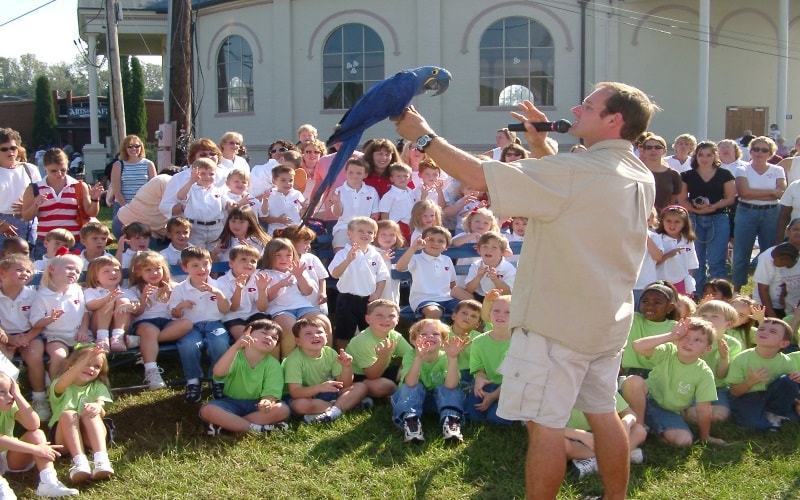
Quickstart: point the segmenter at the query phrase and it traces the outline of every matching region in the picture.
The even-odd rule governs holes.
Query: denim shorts
[[[331,392],[325,392],[323,393],[319,393],[308,399],[319,399],[330,403],[334,403],[340,395],[339,393]],[[303,399],[301,398],[293,398],[289,395],[287,395],[282,399],[286,404],[290,404],[293,399]]]
[[[257,399],[236,399],[228,397],[224,397],[221,399],[213,399],[207,402],[206,405],[213,405],[221,408],[225,411],[233,414],[237,416],[242,417],[258,411],[257,403],[261,400]]]
[[[223,324],[229,332],[234,326],[242,326],[246,327],[248,325],[252,322],[261,319],[269,319],[269,316],[263,313],[259,312],[254,314],[247,318],[238,318],[223,322]]]
[[[272,319],[276,318],[281,315],[291,315],[297,319],[301,318],[307,314],[315,312],[321,314],[320,309],[315,307],[302,307],[302,308],[283,310],[272,314]]]
[[[444,301],[431,301],[433,300],[422,301],[418,306],[414,312],[419,315],[422,308],[433,305],[437,307],[442,310],[444,315],[452,315],[454,311],[460,300],[456,299],[452,299]]]
[[[659,435],[668,430],[684,430],[691,433],[690,427],[679,413],[669,411],[661,407],[655,400],[648,395],[646,405],[646,409],[645,422],[651,431]]]
[[[130,332],[135,333],[137,328],[140,324],[147,323],[156,326],[159,330],[163,330],[172,320],[172,318],[156,317],[158,318],[153,318],[143,319],[136,321],[131,325]]]

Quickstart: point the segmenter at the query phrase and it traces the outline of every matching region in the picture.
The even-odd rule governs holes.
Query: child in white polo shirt
[[[412,275],[412,281],[409,302],[415,313],[430,319],[440,319],[444,314],[451,315],[460,301],[451,295],[451,290],[455,287],[456,277],[455,267],[451,259],[442,253],[449,245],[451,241],[451,234],[446,228],[439,226],[432,226],[423,230],[422,237],[414,241],[412,247],[398,259],[394,267],[399,271],[410,271]],[[416,250],[422,250],[418,255]]]
[[[180,253],[189,246],[190,237],[192,230],[192,224],[184,217],[177,216],[169,219],[166,225],[166,237],[170,240],[170,244],[160,252],[170,266],[174,266],[180,264]]]
[[[226,197],[223,189],[214,185],[217,164],[209,158],[199,158],[192,163],[190,178],[186,183],[177,193],[178,202],[185,206],[183,215],[193,224],[189,242],[193,246],[199,246],[210,250],[222,231],[225,212]]]
[[[411,168],[403,164],[394,164],[389,167],[389,176],[393,186],[383,196],[380,201],[379,207],[381,220],[393,220],[399,224],[403,235],[408,241],[411,235],[410,222],[412,209],[414,205],[420,199],[417,191],[409,188],[408,185],[411,179],[412,172]]]
[[[345,348],[350,339],[356,334],[367,327],[365,318],[368,302],[380,298],[390,274],[382,255],[371,243],[377,231],[377,223],[370,217],[354,217],[348,224],[347,233],[350,243],[336,253],[329,266],[330,275],[338,280],[337,287],[339,293],[336,304],[334,340],[336,349]]]
[[[379,196],[377,191],[363,182],[367,175],[367,164],[362,158],[350,158],[345,165],[346,182],[329,195],[326,202],[334,215],[338,216],[338,220],[332,231],[333,237],[332,244],[335,252],[340,250],[349,242],[349,223],[354,217],[363,216],[377,218],[379,214]]]
[[[301,212],[305,199],[302,193],[294,188],[295,171],[290,165],[278,165],[272,169],[273,175],[272,180],[274,187],[265,193],[265,201],[268,206],[266,209],[267,215],[261,219],[268,224],[268,235],[273,235],[275,230],[282,229],[294,224],[301,224]]]

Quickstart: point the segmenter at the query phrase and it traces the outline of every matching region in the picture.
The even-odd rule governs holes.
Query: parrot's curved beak
[[[432,96],[437,96],[443,93],[448,89],[451,79],[451,74],[447,70],[440,68],[437,74],[429,78],[425,82],[424,87],[426,91],[429,90],[436,91]]]

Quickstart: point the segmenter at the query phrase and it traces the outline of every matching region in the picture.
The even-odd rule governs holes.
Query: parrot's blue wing
[[[437,96],[448,88],[451,76],[445,69],[429,66],[409,70],[405,70],[379,82],[369,89],[344,116],[327,142],[328,146],[341,143],[325,177],[316,189],[314,197],[310,201],[303,220],[307,220],[314,212],[321,198],[332,184],[358,145],[365,130],[384,119],[401,115],[415,95],[421,94],[428,90],[435,90]]]

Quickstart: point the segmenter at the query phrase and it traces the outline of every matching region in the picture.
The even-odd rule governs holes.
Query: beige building
[[[686,131],[703,138],[739,137],[745,127],[762,134],[773,121],[791,142],[800,129],[792,115],[800,115],[800,95],[788,82],[800,81],[800,3],[787,0],[768,0],[755,6],[751,0],[597,1],[567,0],[521,1],[449,0],[220,0],[194,2],[194,87],[196,135],[217,139],[227,130],[241,131],[250,150],[262,149],[274,138],[293,138],[298,124],[314,123],[324,140],[350,104],[371,84],[402,69],[425,65],[445,66],[454,75],[449,91],[438,97],[419,96],[414,102],[442,135],[475,151],[493,146],[495,130],[511,122],[508,112],[520,97],[532,96],[552,119],[571,118],[570,110],[597,81],[619,80],[641,87],[665,109],[655,120],[651,129],[669,139]],[[168,0],[126,0],[119,28],[123,54],[166,53]],[[104,50],[103,0],[79,0],[78,15],[83,37]],[[385,121],[366,132],[365,137],[396,137],[393,125]],[[563,145],[575,142],[573,137],[560,136]]]

